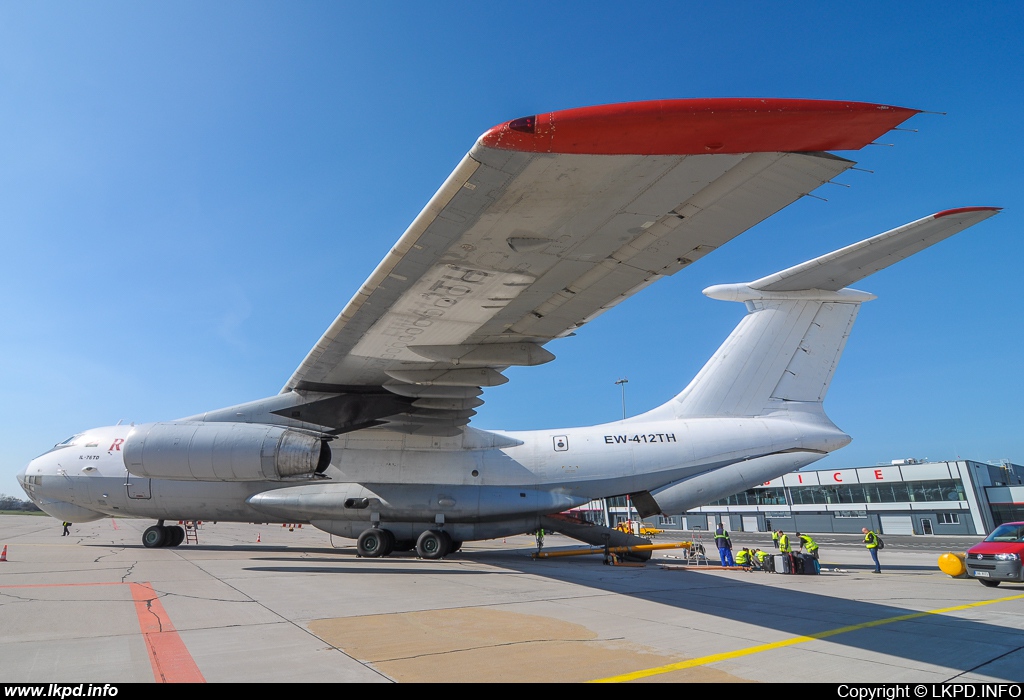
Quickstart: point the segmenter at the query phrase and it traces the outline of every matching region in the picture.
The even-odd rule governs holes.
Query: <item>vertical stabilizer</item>
[[[739,299],[746,302],[749,312],[685,390],[674,399],[674,412],[677,417],[714,416],[718,415],[755,416],[777,409],[782,402],[821,402],[825,396],[861,303],[874,297],[846,289],[843,294],[826,292],[813,297],[810,293],[782,293]],[[707,289],[705,293],[716,298],[731,298],[716,295],[724,288]]]
[[[970,207],[940,212],[747,284],[717,285],[704,290],[705,295],[718,299],[745,302],[749,312],[693,380],[677,397],[654,412],[670,411],[676,417],[723,416],[756,416],[795,406],[823,402],[861,304],[875,296],[845,287],[999,212],[993,207]]]

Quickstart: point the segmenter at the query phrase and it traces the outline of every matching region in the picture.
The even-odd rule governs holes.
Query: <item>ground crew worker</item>
[[[792,552],[792,550],[788,536],[783,531],[779,530],[776,534],[778,535],[778,545],[781,552],[782,553],[788,554]]]
[[[748,571],[751,571],[751,553],[748,548],[742,548],[735,556],[735,561],[736,565]]]
[[[864,543],[869,552],[870,553],[875,565],[874,573],[881,573],[880,565],[877,552],[878,546],[878,538],[877,534],[871,531],[866,528],[862,528],[862,532],[865,536],[864,539]]]
[[[63,532],[62,536],[67,536],[71,533],[69,533],[69,528],[71,524],[70,522],[64,521],[63,524]]]
[[[819,555],[818,551],[819,547],[812,537],[797,532],[796,535],[800,540],[800,548],[802,552],[806,547],[806,550],[815,560],[819,560]]]
[[[772,537],[773,545],[775,549],[779,549],[779,535],[778,531],[773,531],[772,533]]]
[[[545,533],[543,528],[537,529],[536,535],[537,551],[538,553],[542,550],[544,538]]]
[[[755,566],[758,570],[765,571],[767,570],[767,566],[766,562],[770,555],[766,552],[756,547],[753,553],[753,559]]]
[[[721,564],[724,567],[730,567],[735,566],[731,550],[731,541],[728,533],[724,528],[723,523],[719,522],[716,530],[715,539],[716,545],[719,551]]]

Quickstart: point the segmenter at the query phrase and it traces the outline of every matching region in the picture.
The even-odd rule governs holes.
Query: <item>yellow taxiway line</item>
[[[965,610],[996,603],[1024,599],[1024,594],[927,611],[906,614],[834,629],[808,635],[795,637],[780,641],[697,658],[673,664],[590,681],[594,683],[613,683],[630,681],[741,657],[821,639],[859,630],[928,616]]]

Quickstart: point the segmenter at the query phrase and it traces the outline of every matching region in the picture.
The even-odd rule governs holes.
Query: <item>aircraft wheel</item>
[[[1000,583],[1000,581],[987,580],[983,579],[976,579],[983,585],[987,587],[993,587],[991,588],[997,587]]]
[[[449,553],[454,553],[460,551],[461,547],[462,547],[463,543],[462,541],[452,540],[451,548]]]
[[[385,557],[389,556],[395,549],[396,541],[394,534],[390,531],[385,529],[380,530],[384,541],[384,545],[380,556]]]
[[[184,540],[185,536],[185,532],[183,528],[179,526],[164,526],[168,536],[165,546],[172,547],[178,547]]]
[[[168,538],[167,528],[158,525],[147,528],[144,532],[142,538],[142,542],[146,548],[156,548],[164,546],[167,542]]]
[[[441,559],[448,553],[451,543],[450,537],[443,531],[428,530],[421,533],[416,544],[416,552],[421,558],[431,560]]]
[[[388,542],[390,533],[377,528],[371,528],[362,532],[357,540],[357,552],[360,557],[375,558],[383,556]]]

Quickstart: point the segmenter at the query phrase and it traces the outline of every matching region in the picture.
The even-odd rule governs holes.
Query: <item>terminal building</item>
[[[1001,523],[1024,520],[1024,467],[1005,460],[997,464],[969,460],[937,461],[902,459],[881,465],[848,469],[801,470],[682,514],[648,517],[647,524],[663,529],[714,530],[719,521],[730,531],[765,532],[780,529],[787,532],[836,533],[860,533],[864,526],[881,534],[954,535],[985,535]],[[629,505],[623,497],[609,503],[613,523],[628,519]]]

